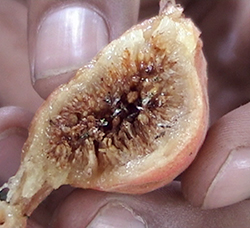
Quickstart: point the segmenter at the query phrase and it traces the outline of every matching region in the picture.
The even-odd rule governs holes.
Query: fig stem
[[[21,228],[26,227],[27,219],[27,217],[25,216],[20,215],[20,210],[19,206],[14,205],[10,205],[5,201],[0,201],[0,228]]]
[[[31,215],[32,213],[45,198],[52,192],[53,188],[45,183],[36,194],[29,198],[26,198],[21,195],[22,191],[22,187],[23,185],[18,186],[18,191],[15,191],[13,195],[11,197],[9,201],[1,200],[0,203],[0,228],[12,228],[25,227],[24,224],[26,224],[27,217]],[[22,224],[19,222],[22,221]],[[11,188],[9,191],[10,192]]]
[[[0,228],[4,228],[6,227],[10,228],[25,227],[19,225],[21,219],[25,224],[28,216],[32,215],[31,214],[45,198],[53,191],[53,187],[47,182],[45,178],[41,178],[41,183],[39,184],[39,180],[36,179],[36,183],[31,184],[41,186],[36,189],[32,195],[26,195],[26,190],[27,186],[26,185],[30,180],[30,175],[28,176],[26,172],[19,172],[14,177],[10,178],[9,182],[3,185],[0,189],[0,194],[1,198],[0,205]],[[32,188],[32,185],[29,186]]]

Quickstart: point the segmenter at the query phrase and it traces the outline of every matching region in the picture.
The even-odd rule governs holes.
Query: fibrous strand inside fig
[[[181,113],[185,112],[185,97],[182,82],[185,82],[177,72],[176,69],[177,62],[168,58],[164,53],[151,45],[149,45],[152,50],[147,52],[142,60],[130,58],[130,52],[126,48],[124,51],[121,68],[126,69],[122,73],[118,70],[110,70],[107,74],[99,75],[91,85],[88,85],[88,90],[83,92],[79,91],[62,109],[58,115],[53,116],[49,121],[48,135],[50,136],[50,150],[46,155],[60,167],[64,167],[73,164],[78,164],[82,167],[88,163],[89,157],[89,151],[93,151],[98,162],[98,166],[99,170],[103,170],[108,166],[122,165],[132,159],[149,154],[157,148],[162,138],[166,141],[167,137],[171,137],[171,132],[175,126]]]

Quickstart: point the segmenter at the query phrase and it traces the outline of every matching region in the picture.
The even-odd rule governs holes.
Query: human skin
[[[183,1],[186,15],[192,17],[202,32],[202,38],[204,42],[204,50],[208,63],[209,88],[211,125],[207,138],[197,158],[190,168],[181,176],[182,190],[178,181],[174,182],[162,189],[140,196],[121,195],[84,190],[75,190],[69,187],[64,187],[50,196],[34,213],[29,221],[30,227],[46,227],[51,224],[55,227],[70,227],[73,223],[85,228],[95,216],[94,225],[101,221],[117,227],[117,224],[126,224],[127,220],[134,221],[135,226],[142,227],[143,222],[137,222],[143,220],[150,227],[165,227],[172,223],[172,227],[201,227],[243,227],[250,222],[247,213],[250,207],[249,200],[241,201],[248,198],[250,193],[250,186],[247,179],[250,168],[249,126],[250,118],[249,92],[250,80],[248,75],[249,69],[249,54],[250,42],[248,38],[250,31],[248,27],[250,4],[248,0],[194,1]],[[47,67],[46,62],[38,62],[35,70],[30,70],[30,64],[34,63],[34,52],[46,48],[46,42],[34,40],[37,29],[35,18],[46,18],[43,10],[33,7],[32,1],[25,1],[3,0],[0,5],[0,88],[0,181],[2,185],[17,170],[22,145],[27,136],[27,128],[34,113],[43,100],[39,95],[45,98],[57,84],[63,82],[73,75],[78,63],[78,56],[70,64],[63,54],[53,57],[53,51],[47,50],[35,61],[40,61],[49,52],[57,69],[63,66],[58,63],[69,63],[67,74],[51,74],[51,78],[41,78],[41,72]],[[94,55],[94,48],[98,48],[116,37],[137,21],[137,4],[128,6],[132,1],[119,1],[125,4],[111,6],[118,8],[108,10],[111,3],[99,6],[109,23],[114,22],[115,15],[111,14],[118,11],[129,12],[130,21],[124,17],[120,17],[109,36],[106,40],[99,41],[99,45],[91,46],[90,55]],[[141,17],[147,17],[157,13],[158,1],[151,1],[141,0]],[[108,216],[112,210],[117,212],[115,217]],[[30,15],[29,27],[27,27],[27,11]],[[36,41],[41,42],[36,49],[32,43]],[[232,205],[226,208],[214,209],[227,205]],[[208,208],[213,210],[202,210],[198,207]],[[96,7],[94,0],[88,2]],[[52,6],[55,11],[60,6]],[[34,90],[30,79],[33,78]],[[92,56],[85,56],[86,61]],[[187,200],[196,207],[190,206]],[[22,108],[7,107],[11,106],[17,106]],[[99,217],[95,217],[99,210]],[[80,9],[83,1],[80,1]],[[84,11],[88,15],[92,13]]]

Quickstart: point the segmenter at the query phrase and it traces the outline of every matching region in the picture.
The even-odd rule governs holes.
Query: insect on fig
[[[103,49],[89,64],[78,70],[76,76],[66,84],[61,86],[52,93],[36,113],[29,130],[29,136],[23,148],[23,154],[19,171],[0,189],[8,191],[6,199],[0,202],[0,227],[18,228],[26,226],[26,219],[46,196],[54,189],[66,184],[81,188],[90,188],[105,191],[139,194],[151,191],[170,182],[185,169],[192,162],[204,139],[208,123],[208,109],[206,77],[206,63],[202,51],[202,42],[199,37],[200,33],[190,19],[185,18],[182,8],[171,1],[161,1],[161,7],[160,14],[133,27]]]

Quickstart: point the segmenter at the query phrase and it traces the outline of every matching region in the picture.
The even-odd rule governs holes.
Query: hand
[[[94,28],[91,21],[85,22],[86,28],[78,30],[76,35],[64,35],[60,32],[65,31],[66,18],[64,13],[72,10],[71,1],[55,4],[56,1],[27,1],[2,0],[0,7],[0,37],[1,41],[0,66],[0,103],[2,107],[0,111],[1,120],[0,125],[0,178],[1,184],[14,174],[18,165],[22,145],[27,135],[27,128],[34,111],[38,108],[42,101],[37,94],[45,98],[58,83],[64,82],[75,73],[76,69],[83,64],[80,60],[88,61],[105,44],[119,35],[130,26],[136,22],[138,1],[102,1],[104,5],[98,5],[98,1],[93,0],[87,1],[89,5],[80,1],[73,10],[78,10],[80,18],[91,18],[93,11],[81,7],[92,6],[100,10],[108,25],[106,29],[101,19],[95,19],[99,25],[92,34],[88,29]],[[247,0],[234,1],[226,0],[215,4],[216,1],[183,1],[186,6],[186,13],[195,19],[203,34],[205,52],[208,62],[211,104],[211,117],[214,124],[209,131],[207,139],[196,160],[182,178],[184,193],[191,203],[206,208],[214,208],[234,203],[249,197],[250,187],[246,178],[249,171],[248,136],[248,119],[249,105],[246,105],[219,119],[223,115],[249,99],[246,92],[249,84],[247,73],[248,62],[246,61],[250,42],[247,43],[247,19],[249,4]],[[150,227],[216,227],[244,227],[250,222],[247,214],[250,206],[248,200],[226,208],[204,211],[190,206],[188,202],[183,198],[179,182],[174,182],[165,188],[140,196],[134,196],[97,192],[90,190],[78,190],[65,186],[51,194],[39,207],[33,214],[29,221],[30,227],[85,227],[94,219],[89,227],[101,227],[100,223],[116,227],[128,227],[130,222],[131,227],[143,227],[143,220]],[[156,14],[158,1],[152,1],[142,0],[142,15]],[[48,40],[52,32],[62,39],[53,41]],[[34,88],[30,84],[28,55],[30,59],[31,72]],[[227,32],[220,34],[221,26],[219,22],[223,23],[222,28],[228,28]],[[47,7],[52,7],[53,11],[44,16]],[[29,13],[29,27],[27,28],[26,17],[27,9]],[[85,43],[79,43],[78,36],[84,36]],[[234,37],[234,43],[229,43],[232,33]],[[19,106],[23,108],[5,107],[9,105]],[[226,18],[224,20],[217,19],[215,15]],[[42,25],[38,32],[38,23],[42,21]],[[239,28],[241,24],[246,25],[244,30]],[[100,41],[96,42],[92,37],[98,37]],[[105,31],[100,34],[102,26]],[[118,20],[116,12],[120,12]],[[128,12],[130,16],[123,17]],[[29,35],[27,44],[27,29]],[[88,30],[91,36],[86,35]],[[224,185],[226,190],[221,191]]]
[[[249,38],[250,30],[247,24],[249,20],[250,2],[245,0],[236,1],[232,0],[226,1],[190,1],[186,8],[186,13],[192,16],[202,31],[202,36],[204,43],[204,51],[207,58],[208,66],[210,109],[211,124],[213,124],[208,133],[207,138],[196,160],[183,177],[183,190],[185,195],[194,205],[198,205],[204,208],[215,208],[229,205],[242,200],[249,198],[250,194],[250,185],[247,179],[250,169],[250,151],[249,134],[250,130],[248,124],[250,120],[249,115],[250,111],[249,94],[250,81],[249,74],[249,55],[250,43]]]

